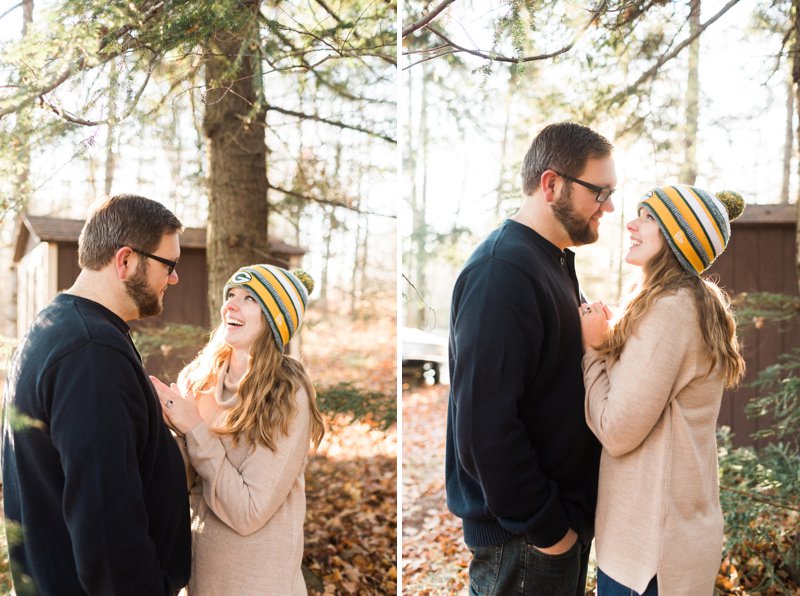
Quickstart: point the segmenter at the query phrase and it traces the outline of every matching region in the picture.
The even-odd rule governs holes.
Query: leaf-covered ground
[[[395,594],[397,583],[397,447],[396,424],[383,431],[380,419],[368,413],[358,421],[348,412],[326,417],[326,435],[317,453],[310,458],[306,472],[307,506],[305,564],[315,577],[306,577],[310,593],[339,594]],[[303,360],[320,392],[331,386],[351,384],[363,392],[383,396],[383,410],[396,407],[396,332],[393,318],[343,324],[342,318],[318,316],[308,322],[303,335]]]
[[[439,385],[403,389],[402,515],[403,519],[402,536],[403,563],[402,574],[403,594],[423,595],[466,593],[468,584],[467,568],[470,554],[463,542],[460,521],[446,509],[444,473],[445,431],[448,386]]]
[[[403,594],[428,596],[443,594],[468,594],[468,566],[470,554],[463,542],[460,521],[447,511],[444,480],[444,455],[448,386],[440,386],[404,387],[403,398],[402,516],[403,520],[402,552],[403,556],[402,578]],[[727,553],[717,579],[717,595],[782,596],[800,596],[800,588],[791,587],[781,590],[770,588],[755,590],[748,587],[761,585],[765,578],[764,559],[776,557],[774,545],[750,545],[746,553]],[[591,559],[586,596],[594,594],[595,561]]]

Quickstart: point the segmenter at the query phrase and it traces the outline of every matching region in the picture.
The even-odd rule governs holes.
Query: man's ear
[[[125,246],[118,249],[113,258],[114,266],[120,280],[125,280],[131,277],[136,272],[138,264],[135,253],[128,247]]]
[[[548,169],[543,172],[540,179],[540,187],[547,203],[551,203],[555,201],[558,195],[556,189],[559,176],[552,170]]]

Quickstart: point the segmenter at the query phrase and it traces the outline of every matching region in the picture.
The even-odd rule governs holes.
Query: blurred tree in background
[[[166,174],[158,189],[167,187],[170,206],[183,218],[206,225],[209,272],[209,304],[213,319],[218,309],[222,285],[233,264],[263,261],[267,256],[268,221],[290,227],[305,218],[304,228],[317,222],[316,205],[352,213],[360,226],[369,214],[393,218],[392,203],[368,204],[374,188],[390,177],[394,151],[395,3],[362,0],[331,2],[236,0],[148,0],[141,2],[82,0],[24,1],[24,33],[3,43],[0,65],[4,79],[0,108],[0,214],[46,201],[86,204],[116,189],[145,185]],[[60,169],[71,169],[81,184],[59,184]],[[0,19],[8,30],[11,8]],[[313,163],[325,165],[314,172],[307,167]],[[93,148],[101,142],[102,157]]]

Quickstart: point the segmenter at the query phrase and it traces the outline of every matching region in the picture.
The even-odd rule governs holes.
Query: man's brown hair
[[[127,246],[151,253],[158,247],[164,234],[183,232],[183,225],[173,213],[160,203],[140,196],[132,195],[117,195],[108,199],[92,212],[82,229],[78,242],[79,266],[83,269],[98,270],[107,265],[120,246]]]
[[[614,147],[606,138],[585,126],[570,122],[563,122],[549,125],[540,131],[534,139],[523,161],[521,175],[524,195],[531,195],[539,186],[542,175],[548,168],[569,176],[579,176],[584,169],[589,158],[602,158],[610,155]]]

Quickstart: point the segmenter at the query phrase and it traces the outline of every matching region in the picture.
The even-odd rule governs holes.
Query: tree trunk
[[[324,313],[328,313],[328,306],[329,264],[331,260],[332,252],[332,244],[333,230],[335,223],[334,207],[325,206],[323,208],[324,216],[323,220],[324,240],[324,247],[323,264],[319,288],[319,296],[318,303],[320,306],[320,311]]]
[[[508,150],[510,127],[511,109],[514,94],[517,88],[518,76],[514,69],[511,74],[505,98],[505,118],[499,163],[498,178],[496,190],[496,198],[494,214],[494,220],[498,221],[500,218],[503,190],[505,169],[505,163]]]
[[[206,50],[206,77],[207,91],[204,121],[208,158],[208,214],[207,237],[208,298],[211,324],[217,320],[225,281],[238,267],[267,261],[267,194],[265,124],[265,107],[258,91],[262,83],[260,65],[257,16],[260,0],[241,0],[242,21],[230,30],[215,32]]]
[[[681,168],[680,183],[695,184],[697,175],[697,161],[696,148],[699,113],[699,70],[700,36],[696,36],[690,44],[688,58],[688,72],[686,102],[686,117],[684,137],[684,161]],[[700,20],[701,0],[690,0],[690,35],[695,35],[700,27]]]
[[[30,152],[27,140],[27,130],[29,129],[31,120],[30,115],[30,107],[20,111],[17,115],[17,129],[19,132],[18,139],[20,143],[20,147],[17,158],[19,163],[16,192],[17,196],[17,201],[20,206],[20,211],[24,211],[32,192],[30,184]],[[23,11],[22,36],[26,36],[29,25],[33,22],[33,12],[34,4],[33,0],[24,0],[21,2]]]
[[[416,182],[417,172],[416,148],[415,144],[416,140],[414,134],[416,130],[414,119],[413,101],[415,96],[415,71],[409,71],[406,78],[407,98],[406,104],[407,108],[406,147],[403,153],[403,165],[409,185],[409,190],[407,199],[412,215],[412,229],[408,245],[402,244],[404,252],[402,261],[407,270],[407,278],[413,278],[413,271],[416,259],[414,242],[416,229],[416,200],[417,186]],[[415,310],[413,305],[417,302],[412,288],[407,299],[403,302],[404,310],[401,323],[409,327],[415,325]]]
[[[787,82],[786,107],[785,138],[784,144],[783,167],[783,172],[781,190],[779,202],[785,204],[789,204],[791,171],[791,163],[793,148],[793,140],[794,130],[793,126],[794,118],[794,85],[790,75]]]
[[[109,74],[108,95],[108,120],[106,128],[106,148],[105,165],[104,196],[110,196],[112,187],[115,170],[115,160],[114,141],[116,117],[118,84],[118,72],[112,60]]]
[[[427,183],[428,163],[429,131],[427,126],[428,114],[428,80],[425,66],[423,66],[421,80],[422,84],[421,93],[420,122],[420,138],[422,177],[419,195],[414,215],[414,232],[416,240],[416,285],[424,295],[428,291],[427,282],[428,250],[427,241],[428,231],[427,220]],[[420,301],[417,313],[417,327],[426,325],[428,311],[426,301]]]
[[[798,148],[800,149],[800,0],[792,0],[792,13],[794,29],[792,72],[792,78],[795,95],[795,106],[799,113],[797,123]],[[798,288],[800,291],[800,185],[798,185],[798,195],[796,203],[796,250],[795,254],[796,268],[798,276]]]
[[[358,282],[359,278],[360,257],[362,237],[362,220],[366,217],[359,212],[356,216],[356,226],[355,247],[352,273],[350,297],[350,316],[355,317],[357,311],[359,290]]]

